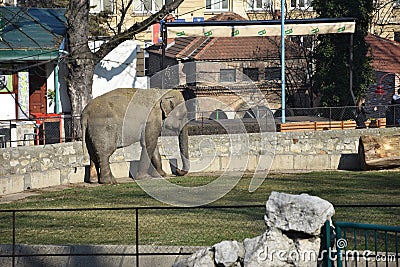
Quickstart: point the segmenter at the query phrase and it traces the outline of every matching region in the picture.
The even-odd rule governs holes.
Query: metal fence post
[[[331,250],[331,243],[330,226],[330,222],[328,219],[325,224],[325,249],[327,253],[325,254],[323,262],[323,265],[327,267],[332,267],[331,256],[332,251]]]
[[[13,267],[15,266],[16,252],[16,247],[15,249],[16,243],[16,211],[13,211],[12,214],[12,265]]]
[[[337,250],[336,252],[337,254],[337,267],[342,267],[342,255],[341,248],[340,246],[336,246]],[[341,233],[341,228],[340,226],[336,224],[335,226],[336,228],[336,239],[335,239],[337,243],[337,240],[341,239],[342,231]]]
[[[9,139],[10,147],[12,147],[12,122],[10,119],[9,124]]]
[[[139,267],[139,209],[137,208],[135,208],[135,226],[136,244],[136,266]]]

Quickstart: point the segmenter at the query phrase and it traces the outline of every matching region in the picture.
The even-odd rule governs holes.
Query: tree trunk
[[[74,138],[81,138],[80,116],[83,109],[91,99],[92,87],[95,64],[94,65],[93,55],[88,46],[88,40],[89,0],[70,0],[70,6],[66,14],[68,26],[68,33],[67,33],[69,57],[66,63],[68,71],[67,78],[67,84],[69,97],[70,97],[73,121]]]
[[[360,165],[361,170],[383,169],[398,167],[400,166],[400,135],[384,136],[374,136],[366,135],[360,137],[359,144],[359,149],[358,153]]]
[[[70,4],[66,16],[68,27],[67,34],[67,38],[69,55],[66,63],[68,71],[67,80],[68,93],[70,98],[73,120],[73,137],[80,139],[82,135],[80,123],[80,116],[82,111],[92,97],[92,88],[94,71],[96,64],[117,46],[126,40],[132,39],[134,35],[146,29],[151,25],[163,18],[178,7],[184,0],[176,0],[167,5],[164,5],[159,11],[143,21],[135,24],[126,31],[114,36],[107,42],[101,45],[100,49],[96,53],[92,53],[88,47],[89,25],[89,0],[70,0]]]

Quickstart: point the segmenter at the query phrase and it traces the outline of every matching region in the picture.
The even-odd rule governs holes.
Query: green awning
[[[40,61],[56,59],[58,56],[58,51],[66,33],[66,20],[64,16],[66,9],[32,8],[6,7],[0,7],[0,63],[32,61]]]
[[[57,58],[59,54],[58,49],[54,50],[1,50],[0,48],[0,63],[11,62],[36,61],[45,61],[52,60]]]

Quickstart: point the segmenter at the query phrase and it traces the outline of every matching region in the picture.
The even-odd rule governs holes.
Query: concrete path
[[[0,204],[10,203],[24,199],[31,196],[39,195],[45,192],[59,191],[70,188],[90,188],[94,187],[103,186],[102,184],[94,183],[87,183],[81,182],[83,183],[73,184],[61,185],[38,189],[24,190],[26,191],[22,192],[11,194],[0,196]],[[119,178],[117,179],[118,183],[126,183],[133,182],[135,181],[131,178],[126,177],[128,178]]]

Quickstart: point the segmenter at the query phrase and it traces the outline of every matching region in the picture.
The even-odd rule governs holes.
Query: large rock
[[[253,238],[245,239],[243,245],[235,241],[223,241],[210,248],[200,251],[174,265],[174,267],[214,266],[223,267],[237,267],[241,266],[250,267],[267,267],[271,266],[278,267],[282,266],[311,267],[316,267],[320,264],[319,259],[319,255],[321,247],[321,240],[319,235],[324,224],[328,220],[334,215],[334,209],[332,204],[320,198],[306,194],[298,195],[294,195],[276,192],[272,192],[267,202],[265,220],[267,228],[263,235]]]
[[[214,254],[211,248],[206,248],[196,252],[189,257],[178,262],[174,264],[173,263],[173,267],[215,267],[214,260]]]
[[[244,262],[244,266],[249,267],[268,267],[273,266],[277,267],[282,266],[296,266],[303,267],[317,266],[317,262],[320,246],[320,239],[316,237],[311,237],[304,239],[304,237],[298,236],[299,237],[293,236],[289,237],[277,228],[271,228],[262,235],[254,238],[244,240],[245,255]]]
[[[277,228],[283,231],[294,231],[306,233],[312,235],[319,235],[322,227],[327,220],[331,220],[331,218],[334,214],[334,208],[331,203],[318,197],[306,194],[296,195],[276,192],[272,192],[267,202],[265,220],[267,226]]]
[[[213,246],[214,250],[215,258],[215,262],[217,266],[234,267],[239,267],[241,266],[240,262],[242,262],[244,258],[245,252],[244,248],[242,244],[236,241],[223,241]]]
[[[264,233],[263,235],[253,238],[244,240],[245,255],[244,262],[245,266],[253,267],[260,266],[260,267],[269,266],[287,266],[288,264],[286,260],[280,254],[281,251],[290,251],[290,248],[294,246],[293,241],[286,236],[282,234],[280,230],[272,228]]]

